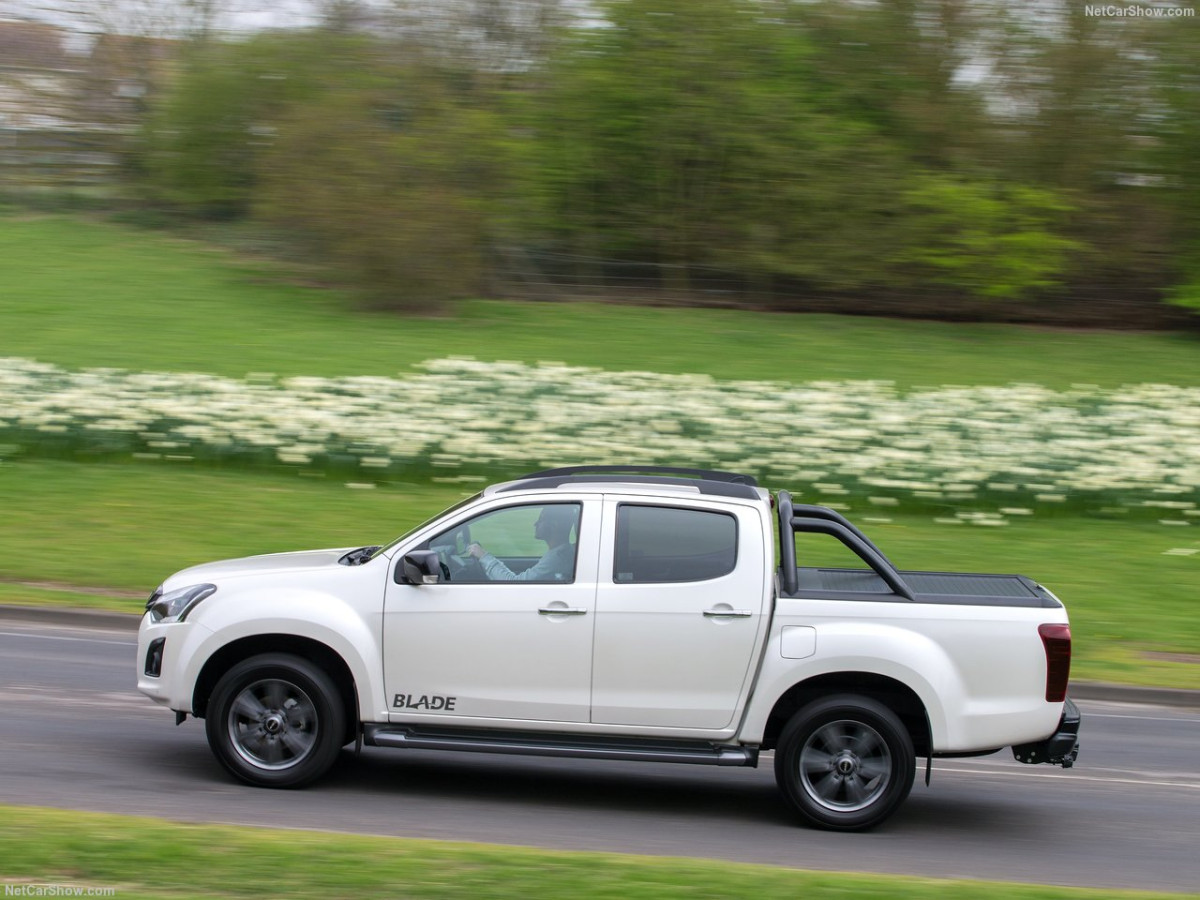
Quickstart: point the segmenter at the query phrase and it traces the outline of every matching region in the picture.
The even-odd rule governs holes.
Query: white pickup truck
[[[1022,576],[897,571],[873,543],[836,511],[770,495],[750,478],[731,473],[672,468],[570,467],[489,487],[385,546],[268,555],[190,567],[170,577],[150,596],[138,637],[138,688],[177,715],[204,718],[210,748],[231,774],[255,786],[295,787],[322,776],[347,744],[755,767],[762,751],[773,751],[777,783],[804,822],[848,831],[875,826],[897,809],[913,786],[917,757],[939,757],[982,755],[1011,745],[1018,760],[1071,766],[1077,754],[1080,713],[1066,696],[1072,646],[1067,614],[1056,596]],[[796,566],[796,535],[800,533],[828,534],[857,554],[860,568]]]

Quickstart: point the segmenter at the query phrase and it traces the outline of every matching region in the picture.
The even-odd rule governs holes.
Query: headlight
[[[202,600],[213,594],[217,589],[215,585],[206,583],[179,588],[163,594],[161,586],[152,594],[145,607],[155,623],[171,623],[183,621],[192,608]]]

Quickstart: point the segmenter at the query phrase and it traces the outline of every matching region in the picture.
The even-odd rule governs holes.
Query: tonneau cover
[[[1055,607],[1060,605],[1049,592],[1025,576],[995,574],[901,571],[897,573],[913,594],[913,602],[972,605]],[[808,567],[797,567],[797,591],[787,596],[812,598],[884,600],[893,598],[899,602],[911,602],[892,591],[885,580],[872,570]]]

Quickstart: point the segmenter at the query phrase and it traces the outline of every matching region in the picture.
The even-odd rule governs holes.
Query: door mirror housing
[[[442,580],[440,560],[437,551],[427,550],[419,550],[404,554],[396,568],[394,579],[396,583],[417,585],[436,584]]]

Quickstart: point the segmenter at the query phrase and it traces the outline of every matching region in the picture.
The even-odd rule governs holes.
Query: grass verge
[[[1006,900],[1167,897],[1176,895],[885,876],[811,872],[756,865],[594,853],[575,853],[437,841],[172,823],[160,820],[9,806],[0,808],[0,838],[6,848],[0,870],[7,885],[38,883],[114,889],[118,897],[154,898],[278,896],[281,872],[286,872],[286,893],[291,900],[345,896],[402,896],[408,898],[609,898],[720,897],[793,898],[962,898],[966,900]]]
[[[1034,382],[1060,389],[1079,382],[1107,387],[1142,382],[1200,385],[1200,342],[1192,335],[1078,332],[1011,326],[918,322],[823,315],[768,314],[733,310],[648,308],[580,303],[465,302],[445,318],[421,318],[355,311],[349,297],[338,292],[293,284],[279,266],[245,258],[208,244],[77,217],[0,215],[0,259],[4,259],[4,283],[0,297],[0,356],[29,357],[74,369],[99,366],[156,371],[197,371],[238,377],[262,371],[288,375],[393,375],[427,359],[456,355],[525,361],[552,360],[607,369],[706,374],[725,379],[778,379],[798,382],[825,379],[886,379],[902,386]]]
[[[140,611],[143,597],[168,574],[186,566],[216,559],[288,550],[384,543],[455,502],[463,493],[461,486],[395,484],[360,490],[335,480],[288,475],[172,468],[166,465],[28,461],[0,465],[0,496],[5,497],[5,514],[0,517],[0,602]],[[881,522],[877,511],[862,509],[849,512],[901,568],[1024,573],[1043,582],[1068,603],[1076,641],[1073,675],[1092,680],[1200,689],[1200,654],[1200,617],[1195,616],[1195,585],[1200,582],[1200,540],[1194,529],[1172,528],[1149,521],[1104,520],[1062,513],[1032,516],[1000,528],[941,524],[926,516],[894,513]],[[800,552],[814,563],[862,565],[839,557],[840,546],[826,538],[824,543],[802,543]],[[81,592],[72,585],[128,592],[125,597]],[[1196,550],[1190,554],[1168,554],[1170,550]]]

